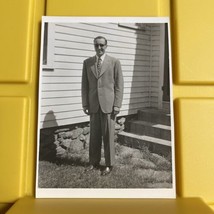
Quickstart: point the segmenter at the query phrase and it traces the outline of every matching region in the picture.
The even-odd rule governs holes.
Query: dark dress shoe
[[[106,167],[101,173],[102,176],[105,176],[111,173],[112,169],[112,167]]]

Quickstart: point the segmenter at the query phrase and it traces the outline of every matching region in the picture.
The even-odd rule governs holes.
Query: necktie
[[[98,76],[100,75],[101,69],[101,64],[102,60],[99,56],[97,64],[97,68]]]

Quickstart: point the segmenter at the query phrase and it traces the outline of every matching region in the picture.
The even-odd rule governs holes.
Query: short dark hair
[[[107,39],[105,37],[101,36],[96,36],[98,37],[94,38],[94,43],[95,45],[95,41],[98,39],[104,39],[105,41],[106,46],[107,44]]]

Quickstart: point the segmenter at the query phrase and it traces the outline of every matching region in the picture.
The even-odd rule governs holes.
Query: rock
[[[85,135],[85,140],[83,145],[84,147],[84,149],[88,149],[89,148],[90,134],[86,134],[88,135]]]
[[[65,128],[63,129],[59,129],[55,131],[55,134],[57,134],[61,132],[65,132],[71,130],[69,128]]]
[[[89,144],[90,138],[90,134],[88,134],[85,136],[85,140],[87,144]]]
[[[58,140],[57,140],[53,143],[58,147],[60,143]]]
[[[114,142],[117,142],[118,138],[118,136],[116,135],[114,135]]]
[[[120,126],[120,131],[123,131],[125,129],[125,125],[124,124]]]
[[[57,141],[61,144],[63,142],[63,138],[58,138]]]
[[[84,127],[83,130],[83,134],[86,135],[90,132],[90,127]]]
[[[119,130],[115,130],[114,134],[117,135],[119,132]]]
[[[56,148],[56,155],[59,156],[60,156],[66,153],[66,150],[59,146],[59,147]]]
[[[70,151],[73,152],[78,153],[82,150],[84,149],[84,146],[83,142],[78,139],[76,139],[72,141],[70,145]]]
[[[65,133],[65,137],[68,138],[72,138],[73,132],[71,131],[69,131]]]
[[[72,139],[76,139],[77,138],[83,133],[83,129],[82,128],[78,128],[74,130],[73,131]]]
[[[116,123],[115,124],[115,130],[119,130],[120,129],[120,125]]]
[[[119,119],[118,122],[120,125],[123,125],[125,122],[127,120],[123,117]]]
[[[65,148],[70,148],[70,147],[72,140],[70,139],[64,139],[61,144],[61,146],[63,146]]]
[[[55,142],[58,138],[58,134],[54,134],[54,136]]]
[[[60,132],[59,134],[58,132],[58,137],[61,138],[66,138],[66,132]]]
[[[79,137],[80,142],[81,141],[85,141],[85,137],[82,133]]]
[[[117,134],[123,131],[125,127],[124,126],[123,124],[122,127],[121,125],[119,129],[119,126],[117,130],[115,127],[115,134]]]

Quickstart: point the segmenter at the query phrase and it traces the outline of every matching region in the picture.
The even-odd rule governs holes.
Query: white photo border
[[[38,108],[38,117],[37,140],[37,155],[36,178],[36,192],[35,197],[38,198],[176,198],[176,188],[175,165],[175,150],[174,127],[174,118],[173,99],[173,95],[172,70],[171,47],[170,22],[169,17],[79,17],[47,16],[43,16],[42,19],[41,42],[40,57],[40,70],[39,75]],[[83,188],[85,189],[77,188],[38,188],[39,170],[39,153],[40,131],[40,110],[41,99],[42,67],[43,44],[44,26],[44,22],[53,23],[77,23],[81,22],[90,23],[106,23],[110,22],[115,23],[163,23],[167,24],[168,28],[169,59],[169,63],[170,101],[171,125],[172,159],[172,188],[161,188],[125,189],[97,189]]]

